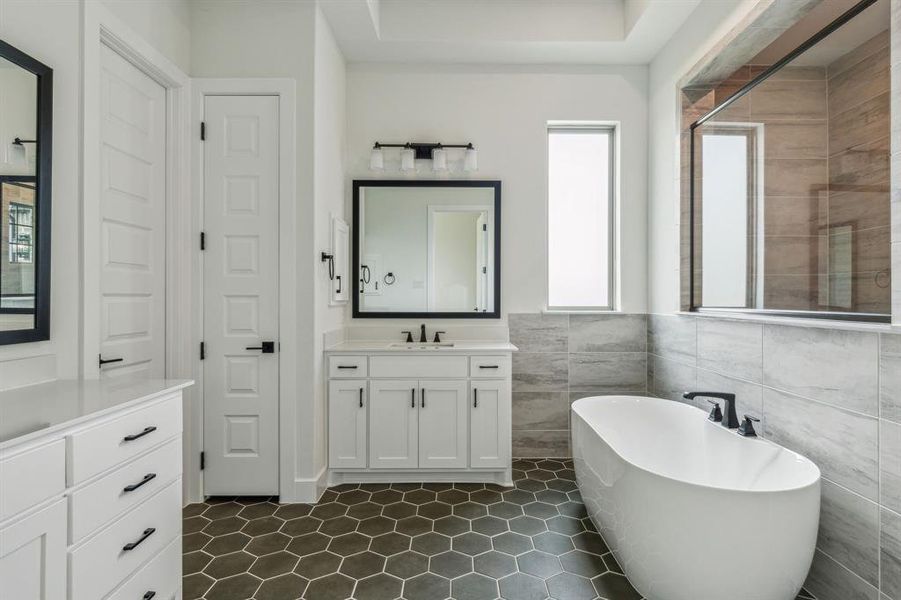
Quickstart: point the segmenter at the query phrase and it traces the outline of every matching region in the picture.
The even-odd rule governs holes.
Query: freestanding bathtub
[[[810,568],[816,542],[820,504],[820,471],[809,459],[760,438],[744,438],[708,420],[705,411],[679,402],[646,397],[609,396],[579,399],[572,406],[572,436],[575,470],[582,497],[591,518],[635,588],[649,600],[794,600]]]

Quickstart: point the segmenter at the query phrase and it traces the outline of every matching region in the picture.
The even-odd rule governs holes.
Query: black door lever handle
[[[102,365],[112,363],[123,362],[125,358],[108,359],[104,359],[101,357],[103,356],[98,354],[98,360],[99,366],[104,366]]]
[[[260,350],[264,353],[274,353],[274,347],[275,341],[263,341],[260,346],[246,347],[245,350]]]

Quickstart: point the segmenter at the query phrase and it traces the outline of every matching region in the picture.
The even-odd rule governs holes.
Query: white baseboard
[[[333,486],[348,483],[417,483],[421,482],[436,483],[490,483],[508,487],[513,485],[511,468],[499,471],[355,471],[332,471],[328,473],[328,485]]]
[[[280,497],[280,503],[316,503],[322,495],[324,491],[328,486],[328,471],[324,466],[315,477],[306,479],[295,479],[294,483],[293,496],[283,493]]]

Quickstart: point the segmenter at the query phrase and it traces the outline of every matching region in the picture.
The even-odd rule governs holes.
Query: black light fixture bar
[[[18,137],[17,137],[13,140],[13,144],[16,145],[33,144],[37,144],[37,140],[30,140],[22,139]]]
[[[461,144],[424,143],[417,142],[395,143],[387,143],[375,142],[373,149],[388,148],[408,148],[414,150],[415,158],[427,160],[432,158],[432,151],[436,148],[453,148],[474,149],[473,143]]]

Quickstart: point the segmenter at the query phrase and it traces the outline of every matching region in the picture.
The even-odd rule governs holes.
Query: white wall
[[[703,0],[686,22],[653,60],[650,66],[649,85],[649,108],[648,219],[647,229],[648,253],[648,311],[654,313],[677,312],[680,308],[679,269],[680,259],[679,219],[679,145],[680,109],[677,95],[679,79],[756,4],[756,0]]]
[[[141,37],[178,66],[183,72],[188,73],[190,69],[190,54],[191,14],[188,0],[102,0],[103,4],[119,19],[127,24]],[[95,2],[98,0],[84,0],[88,2]]]
[[[502,314],[542,311],[546,304],[546,123],[552,120],[621,121],[622,147],[622,195],[623,251],[622,309],[632,313],[646,310],[646,248],[647,68],[640,66],[582,68],[524,67],[447,67],[432,65],[422,68],[351,64],[348,70],[348,179],[366,179],[376,177],[368,168],[370,150],[373,142],[438,141],[445,143],[473,143],[479,150],[479,170],[473,178],[502,180]],[[386,170],[380,177],[396,179],[402,178],[386,149]],[[417,177],[435,178],[427,169]]]

